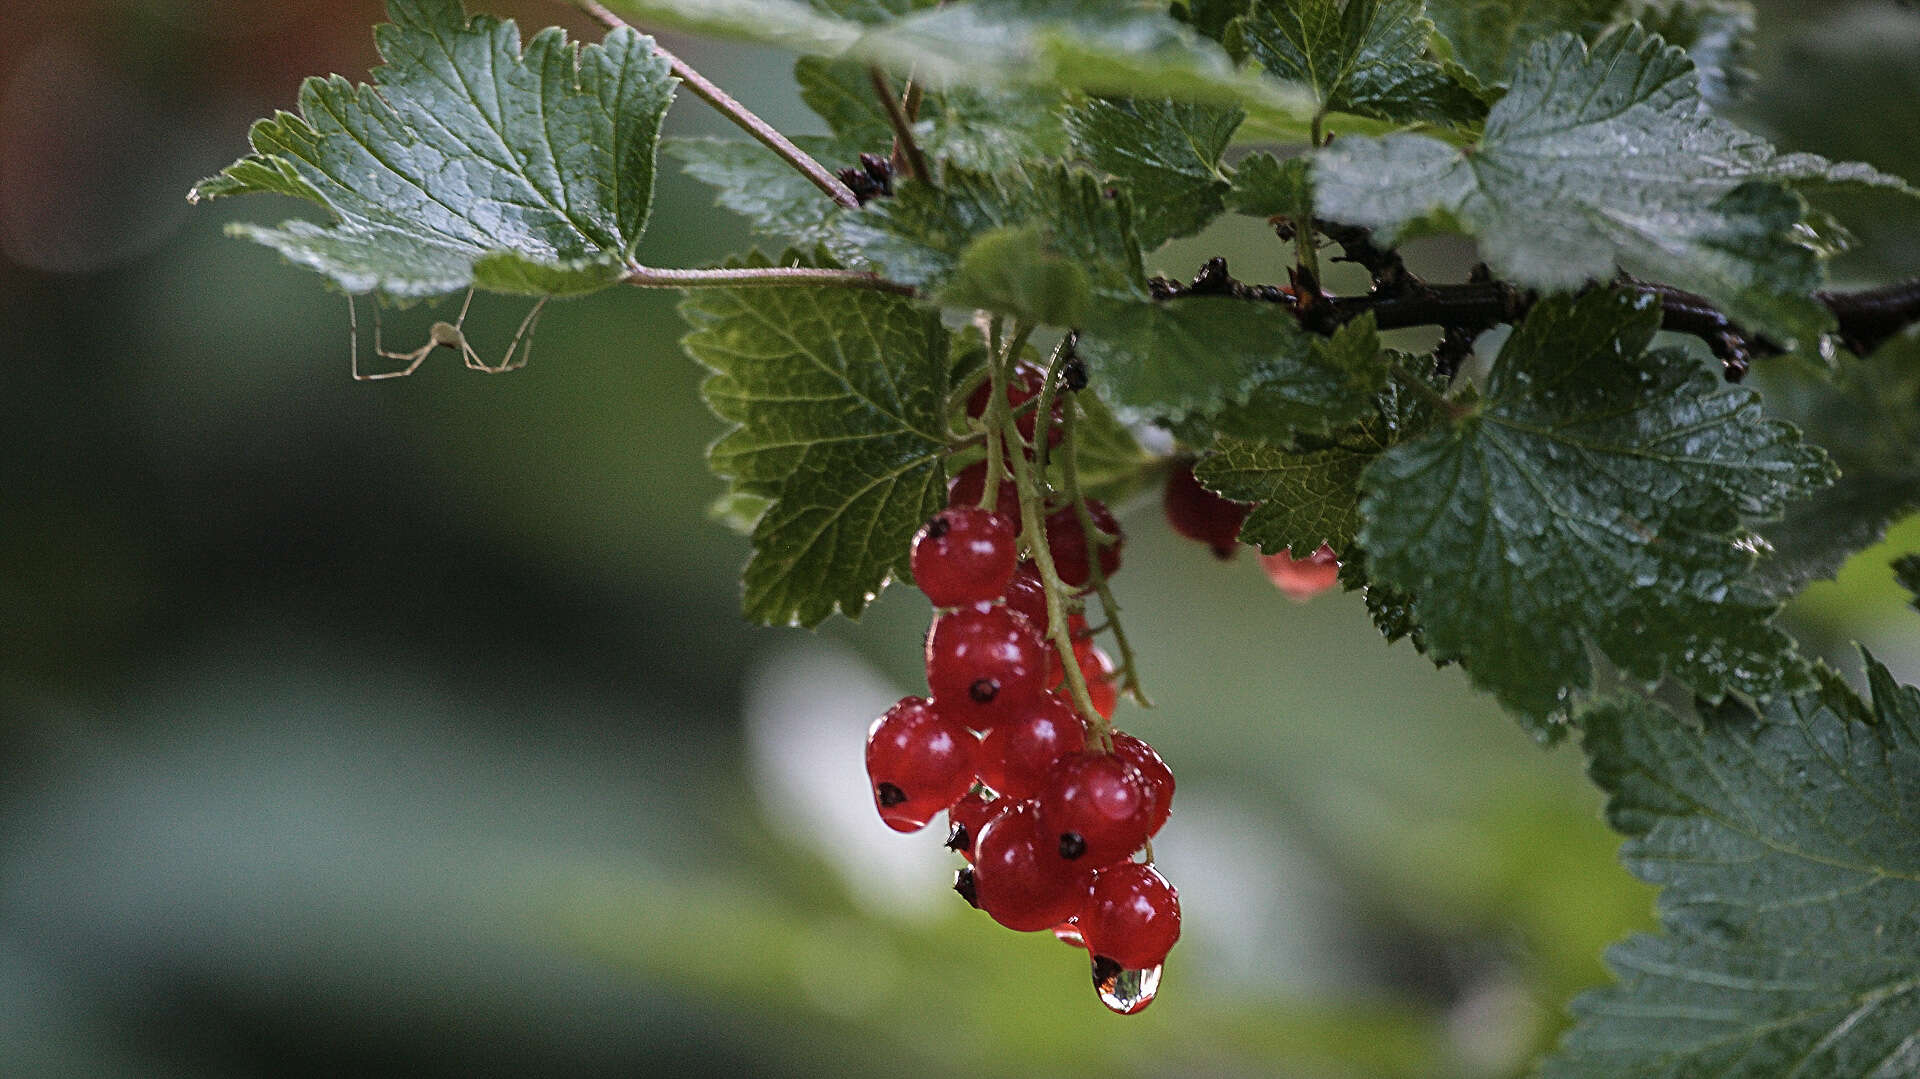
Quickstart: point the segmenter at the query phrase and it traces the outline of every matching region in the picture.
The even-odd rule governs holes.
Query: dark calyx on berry
[[[855,196],[861,206],[875,198],[893,195],[891,163],[885,158],[871,153],[863,153],[859,155],[860,166],[838,170],[837,176]]]
[[[956,870],[953,890],[965,900],[973,909],[980,909],[974,870],[969,866],[963,866]]]
[[[987,704],[993,701],[998,694],[1000,686],[997,680],[992,678],[980,678],[972,682],[968,688],[968,696],[977,703]]]
[[[880,806],[890,808],[899,805],[907,800],[907,795],[897,786],[891,783],[882,781],[876,785],[876,798]]]
[[[1059,853],[1062,858],[1070,861],[1080,859],[1086,852],[1086,841],[1076,832],[1064,832],[1060,835],[1058,846]]]
[[[972,840],[968,827],[964,824],[959,822],[951,822],[948,838],[944,845],[949,849],[963,854],[971,850]]]

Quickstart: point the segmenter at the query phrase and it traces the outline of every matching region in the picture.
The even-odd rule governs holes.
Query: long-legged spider
[[[362,373],[359,367],[357,308],[353,297],[349,294],[350,342],[352,378],[361,382],[411,376],[434,350],[442,347],[458,349],[466,367],[486,374],[498,374],[524,367],[530,358],[532,343],[530,335],[550,297],[541,297],[522,321],[500,363],[491,366],[483,362],[464,334],[462,328],[474,295],[474,290],[469,287],[456,319],[451,323],[437,320],[429,329],[427,342],[415,350],[403,353],[383,348],[379,299],[375,299],[373,351],[378,357],[405,362],[406,366],[397,370],[375,373]],[[521,354],[515,363],[516,351]]]

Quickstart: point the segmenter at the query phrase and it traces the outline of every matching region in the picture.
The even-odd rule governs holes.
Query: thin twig
[[[669,63],[671,70],[691,91],[786,161],[841,206],[858,209],[860,202],[846,184],[781,133],[723,90],[655,41],[653,51]],[[574,0],[580,8],[611,29],[630,27],[628,23],[596,0]]]
[[[622,283],[646,288],[762,287],[827,286],[872,290],[907,296],[918,295],[914,286],[890,280],[872,272],[829,268],[803,267],[755,267],[700,269],[655,268],[631,264]]]
[[[912,123],[904,111],[901,102],[895,95],[884,71],[878,65],[869,66],[869,73],[874,91],[886,113],[895,138],[895,155],[900,161],[908,178],[924,182],[932,178],[925,158],[912,133]]]

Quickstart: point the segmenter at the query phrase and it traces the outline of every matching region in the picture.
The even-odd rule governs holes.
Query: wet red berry
[[[1068,701],[1051,693],[1043,694],[1001,720],[981,743],[981,780],[1008,797],[1025,800],[1037,797],[1059,759],[1085,749],[1087,734],[1086,723]]]
[[[1149,836],[1157,834],[1169,817],[1175,786],[1174,774],[1157,752],[1144,740],[1120,731],[1112,731],[1111,736],[1114,756],[1130,764],[1140,773],[1152,798],[1152,810],[1149,817]]]
[[[948,490],[948,506],[979,506],[984,496],[987,462],[983,459],[961,470],[950,482]],[[1012,478],[1004,474],[997,489],[994,511],[1012,522],[1018,522],[1020,518],[1018,490]]]
[[[1006,798],[989,798],[976,790],[968,793],[948,809],[949,833],[946,846],[971,861],[974,844],[987,822],[1014,804]]]
[[[1143,969],[1161,965],[1180,936],[1180,910],[1177,892],[1152,866],[1127,862],[1104,869],[1097,875],[1077,921],[1088,951],[1111,959],[1125,969]]]
[[[1032,363],[1023,361],[1017,365],[1006,387],[1006,394],[1009,405],[1015,409],[1038,397],[1045,383],[1045,370]],[[969,398],[967,410],[968,417],[979,418],[985,415],[991,396],[991,382],[982,382]],[[1058,445],[1063,435],[1061,424],[1064,416],[1064,398],[1056,393],[1052,406],[1048,431],[1049,445]],[[1031,407],[1016,417],[1016,424],[1020,434],[1029,444],[1033,442],[1037,425],[1037,410]]]
[[[1056,841],[1056,851],[1061,858],[1098,869],[1125,859],[1150,838],[1155,798],[1142,774],[1131,764],[1107,753],[1082,753],[1062,759],[1054,770],[1038,800],[1040,818]]]
[[[988,823],[975,845],[973,884],[978,906],[1002,925],[1022,932],[1049,929],[1075,914],[1086,900],[1090,870],[1062,860],[1053,849],[1057,839],[1042,827],[1032,803],[1019,803]]]
[[[989,730],[1000,717],[1044,693],[1047,647],[1033,626],[1022,616],[1002,606],[966,608],[939,616],[934,622],[925,648],[928,683],[940,709],[976,730]]]
[[[1175,460],[1163,490],[1163,509],[1170,526],[1179,534],[1207,545],[1217,558],[1231,559],[1238,549],[1238,532],[1251,508],[1249,504],[1229,500],[1205,488],[1194,475],[1192,459]]]
[[[870,726],[866,747],[866,765],[879,814],[890,827],[901,832],[917,830],[961,798],[973,784],[977,770],[978,741],[962,723],[940,713],[925,699],[910,696],[899,701]]]
[[[1294,559],[1288,550],[1272,555],[1261,555],[1259,562],[1275,586],[1295,602],[1304,602],[1333,587],[1338,581],[1339,563],[1332,548],[1323,544],[1307,558]]]
[[[936,514],[915,534],[909,562],[917,585],[936,606],[949,607],[998,599],[1004,592],[1019,562],[1015,525],[1006,518],[975,506],[951,507]]]
[[[1072,588],[1085,588],[1092,579],[1087,537],[1073,506],[1067,506],[1049,515],[1045,525],[1045,533],[1056,571],[1063,582]],[[1106,506],[1097,499],[1087,499],[1086,506],[1090,517],[1095,526],[1114,541],[1099,548],[1099,565],[1104,575],[1111,576],[1119,568],[1123,536],[1119,526]]]

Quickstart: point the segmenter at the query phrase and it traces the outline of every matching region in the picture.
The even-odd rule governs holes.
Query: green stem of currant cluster
[[[1031,553],[1046,595],[1048,623],[1045,634],[1061,660],[1066,685],[1077,710],[1089,724],[1088,748],[1111,752],[1110,726],[1093,704],[1085,678],[1076,661],[1069,623],[1068,597],[1072,591],[1060,577],[1046,538],[1045,478],[1042,470],[1044,458],[1030,460],[1025,453],[1009,452],[1008,459],[1019,496],[1023,540]],[[1014,336],[1015,347],[990,350],[995,392],[985,417],[989,428],[998,432],[998,440],[1011,447],[1021,444],[1017,420],[1007,402],[1003,388],[1010,379],[1021,349],[1033,328],[1022,326]],[[1037,436],[1037,454],[1048,440]],[[1050,401],[1042,398],[1040,408],[1050,407]]]
[[[981,508],[992,510],[998,503],[998,491],[1006,461],[1007,449],[999,421],[1000,413],[1006,412],[1006,370],[999,361],[1002,320],[996,315],[987,324],[988,351],[987,380],[989,388],[988,403],[984,415],[987,464],[981,502]]]
[[[1079,521],[1088,545],[1089,573],[1120,655],[1121,689],[1143,708],[1153,706],[1140,683],[1134,654],[1120,618],[1121,608],[1109,585],[1099,557],[1101,548],[1117,542],[1117,537],[1109,536],[1094,523],[1081,492],[1077,474],[1076,429],[1077,410],[1068,409],[1064,411],[1062,445],[1065,451],[1061,464],[1062,484]]]

